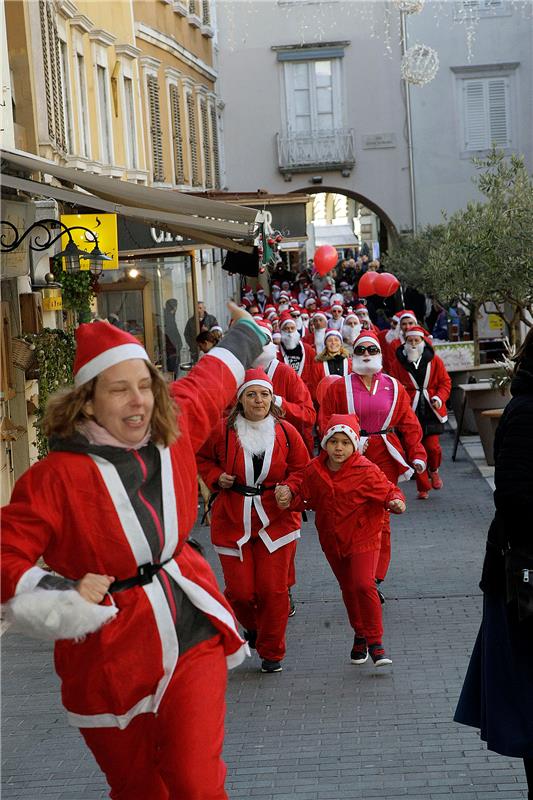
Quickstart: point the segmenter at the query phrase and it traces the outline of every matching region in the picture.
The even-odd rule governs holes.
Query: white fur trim
[[[234,376],[238,386],[244,380],[245,368],[235,355],[230,351],[220,345],[218,345],[206,354],[206,357],[212,358],[216,358],[224,363],[230,370]]]
[[[87,601],[74,589],[64,590],[49,590],[36,588],[30,591],[24,591],[16,595],[1,608],[13,631],[32,637],[49,641],[79,639],[98,630],[118,613],[117,607],[113,605],[102,606]]]
[[[321,442],[321,446],[325,451],[327,442],[336,432],[344,433],[351,441],[357,451],[359,438],[354,430],[347,425],[339,424],[331,427],[327,430]]]
[[[237,397],[239,398],[244,391],[250,386],[254,385],[258,385],[268,389],[273,394],[273,388],[271,382],[265,380],[259,379],[255,379],[246,382],[241,385],[238,390]]]
[[[340,331],[340,330],[335,329],[331,329],[326,333],[325,338],[325,342],[329,337],[333,336],[337,337],[342,343],[342,335]]]
[[[433,396],[432,398],[431,396],[431,401],[437,401],[438,403],[439,404],[435,407],[438,409],[442,408],[442,406],[443,404],[441,399],[437,396]]]
[[[413,462],[413,466],[417,467],[415,466],[419,465],[422,466],[425,471],[426,467],[426,463],[421,459],[414,459]]]
[[[274,404],[279,407],[281,408],[282,406],[283,399],[281,395],[274,395],[273,398]]]
[[[37,586],[43,577],[50,575],[50,572],[47,572],[39,567],[35,566],[24,572],[17,584],[15,591],[15,595],[34,590]]]
[[[236,417],[235,424],[235,428],[238,440],[245,453],[251,456],[266,452],[272,447],[275,439],[275,419],[270,413],[265,419],[258,421],[252,421],[245,418],[240,414]]]
[[[149,356],[141,344],[128,343],[108,349],[98,355],[82,366],[78,371],[74,377],[74,385],[78,387],[86,383],[94,378],[106,369],[117,364],[127,360],[138,359],[150,361]]]
[[[259,531],[259,537],[260,537],[270,553],[274,552],[284,546],[300,538],[300,528],[274,540],[269,535],[264,528]]]

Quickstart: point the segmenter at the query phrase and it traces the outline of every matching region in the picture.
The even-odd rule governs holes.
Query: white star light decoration
[[[410,83],[419,86],[423,86],[433,80],[439,68],[439,60],[437,52],[433,49],[425,45],[418,44],[409,48],[405,53],[401,62],[401,75],[403,79]]]

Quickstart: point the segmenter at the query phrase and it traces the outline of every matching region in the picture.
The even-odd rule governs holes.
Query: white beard
[[[314,341],[317,352],[319,352],[324,348],[325,340],[326,329],[320,329],[314,332]]]
[[[262,454],[273,445],[275,437],[275,419],[270,412],[265,419],[257,421],[251,421],[239,414],[235,421],[235,428],[239,442],[245,452],[250,456]]]
[[[276,358],[278,350],[276,345],[272,342],[270,342],[264,346],[261,353],[253,363],[253,368],[261,368],[266,369],[272,361]]]
[[[342,329],[343,339],[351,345],[353,345],[360,332],[361,328],[360,323],[358,326],[354,327],[348,325],[344,325]]]
[[[332,329],[339,330],[339,332],[342,328],[344,323],[344,319],[342,316],[338,319],[330,318],[329,323],[329,327]]]
[[[403,349],[409,363],[413,363],[419,360],[423,353],[426,343],[422,342],[415,346],[408,345],[407,342],[404,346]]]
[[[385,340],[386,340],[388,344],[400,338],[400,330],[398,325],[395,329],[391,328],[388,330],[385,336]]]
[[[284,347],[289,350],[296,348],[300,340],[300,332],[296,331],[292,333],[281,333],[281,340]]]
[[[303,327],[303,324],[301,318],[296,318],[295,321],[296,327],[298,332],[301,332]]]
[[[354,355],[352,359],[352,368],[355,373],[361,375],[372,375],[382,370],[382,354],[380,353],[374,356],[371,356],[369,361],[365,362],[362,360],[367,356],[360,356]]]
[[[278,312],[280,313],[284,311],[289,309],[289,304],[285,302],[281,302],[283,303],[279,303],[278,308]]]

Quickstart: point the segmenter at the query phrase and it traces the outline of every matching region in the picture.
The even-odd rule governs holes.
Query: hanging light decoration
[[[407,50],[402,58],[401,65],[401,75],[403,79],[412,84],[422,86],[433,80],[438,70],[439,65],[439,61],[437,52],[428,46],[418,44],[411,47]]]
[[[411,14],[420,13],[424,5],[425,0],[393,0],[395,6],[401,11],[407,14]]]

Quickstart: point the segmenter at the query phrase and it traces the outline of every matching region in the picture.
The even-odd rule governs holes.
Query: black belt
[[[152,582],[154,577],[171,559],[168,559],[161,563],[147,563],[139,566],[136,575],[126,579],[113,581],[107,592],[114,593],[138,586],[143,586]]]
[[[229,486],[229,490],[234,491],[244,496],[248,497],[259,496],[263,494],[266,490],[276,488],[273,486],[267,486],[263,484],[260,484],[256,486],[250,486],[236,482],[234,482],[230,488]]]
[[[395,428],[393,427],[389,427],[389,428],[378,431],[370,432],[365,431],[367,430],[361,429],[360,434],[360,435],[364,437],[368,437],[374,435],[379,435],[383,434],[394,433],[395,432]]]

